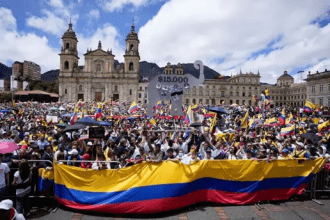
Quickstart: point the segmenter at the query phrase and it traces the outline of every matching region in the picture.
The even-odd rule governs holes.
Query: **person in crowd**
[[[10,170],[8,165],[7,164],[2,162],[3,160],[4,154],[1,154],[0,152],[0,201],[2,201],[4,199],[7,189],[10,185],[9,184],[10,179],[9,178],[9,174]]]
[[[92,164],[92,169],[94,170],[98,170],[111,169],[110,164],[105,162],[107,161],[106,160],[104,155],[101,151],[97,156],[97,160]]]
[[[90,162],[81,162],[81,167],[85,169],[89,169],[92,168],[92,163]],[[90,160],[90,155],[86,153],[87,154],[85,154],[80,158],[83,160]]]
[[[48,146],[45,146],[44,150],[45,150],[43,155],[41,159],[43,160],[42,163],[42,167],[48,169],[52,169],[53,156],[52,151],[52,147],[50,145],[46,145]]]
[[[1,220],[25,220],[25,216],[24,218],[23,214],[19,214],[13,206],[13,204],[12,200],[8,199],[0,201],[0,212]]]
[[[72,150],[68,152],[68,165],[70,165],[74,166],[79,167],[81,166],[81,162],[78,161],[81,160],[81,156],[79,154],[78,156],[78,151],[76,149],[72,149]]]
[[[15,172],[14,177],[14,179],[12,185],[16,186],[16,208],[17,212],[24,215],[25,216],[29,216],[31,207],[30,206],[30,202],[29,195],[31,191],[31,172],[29,164],[27,160],[23,159],[19,164],[19,170]]]

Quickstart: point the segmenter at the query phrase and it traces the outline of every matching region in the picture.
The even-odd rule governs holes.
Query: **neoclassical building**
[[[322,106],[326,106],[330,107],[330,71],[326,69],[322,72],[318,72],[311,74],[311,72],[310,71],[305,80],[307,83],[307,99],[311,101],[312,103],[321,105]]]
[[[139,62],[140,58],[138,49],[139,45],[139,40],[134,25],[131,26],[131,30],[126,38],[126,49],[124,57],[125,63],[115,65],[114,56],[110,50],[104,51],[100,41],[96,50],[88,49],[84,55],[85,63],[83,69],[79,69],[78,64],[78,60],[79,60],[77,48],[78,40],[70,22],[68,30],[64,34],[62,38],[62,47],[60,55],[59,89],[59,99],[61,100],[76,101],[80,99],[86,101],[100,101],[112,99],[113,100],[124,100],[128,102],[136,101],[138,96],[139,74]]]
[[[297,106],[302,106],[307,98],[307,96],[306,83],[294,83],[294,78],[285,71],[284,72],[277,80],[277,84],[273,85],[262,85],[261,87],[261,91],[263,91],[267,88],[269,90],[269,94],[271,98],[271,103],[275,106],[284,106],[289,105],[294,107]]]

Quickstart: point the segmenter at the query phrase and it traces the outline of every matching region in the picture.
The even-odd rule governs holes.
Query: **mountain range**
[[[156,64],[143,61],[141,62],[140,63],[140,73],[141,81],[145,79],[151,80],[154,77],[160,74],[164,71],[165,67],[160,67]],[[55,82],[58,78],[59,73],[59,69],[54,69],[56,70],[51,70],[41,74],[41,81],[48,82]],[[12,72],[12,68],[0,63],[0,79],[10,79],[10,76]],[[193,65],[193,63],[188,63],[186,64],[182,64],[183,66],[184,73],[188,73],[198,78],[199,76],[199,70],[195,69]],[[220,74],[214,70],[206,66],[204,66],[204,71],[205,79],[212,79],[217,78]],[[115,68],[118,64],[119,65],[124,63],[119,63],[116,59],[115,62]],[[79,69],[82,70],[84,66],[79,66]],[[173,68],[176,68],[176,65],[172,65]]]

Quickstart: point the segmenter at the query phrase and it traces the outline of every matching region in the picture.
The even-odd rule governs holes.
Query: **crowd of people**
[[[204,105],[184,106],[184,113],[191,116],[175,117],[168,114],[171,105],[163,104],[154,107],[154,117],[145,116],[145,109],[138,105],[135,111],[131,112],[131,103],[114,102],[110,101],[102,103],[87,103],[82,102],[74,103],[41,103],[33,102],[1,104],[0,138],[2,142],[9,141],[17,144],[19,148],[13,152],[0,155],[0,201],[4,199],[6,195],[16,195],[16,211],[27,216],[30,210],[29,203],[29,195],[39,195],[38,182],[38,168],[52,169],[52,161],[86,169],[100,170],[107,169],[119,169],[142,162],[159,163],[163,161],[177,162],[189,164],[202,160],[233,160],[237,159],[252,160],[265,160],[269,162],[276,160],[298,158],[314,159],[318,157],[328,157],[330,152],[329,137],[327,119],[325,114],[328,110],[325,106],[307,112],[303,112],[303,106],[299,107],[284,106],[267,109],[254,106],[220,105],[228,114],[207,111]],[[66,128],[79,123],[79,117],[90,117],[97,122],[106,122],[103,138],[88,138],[89,125],[67,133]]]

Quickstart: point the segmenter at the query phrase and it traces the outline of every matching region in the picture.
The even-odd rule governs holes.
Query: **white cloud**
[[[118,10],[120,10],[127,5],[131,5],[136,8],[139,7],[143,6],[150,2],[152,0],[106,0],[102,2],[102,5],[105,10],[112,12]]]
[[[95,9],[94,9],[89,12],[89,16],[90,18],[98,20],[100,18],[100,14],[99,10]]]
[[[224,74],[238,73],[241,67],[243,72],[257,72],[259,68],[263,81],[274,83],[277,77],[282,74],[285,69],[290,72],[294,67],[310,65],[317,66],[322,58],[330,59],[330,42],[328,38],[330,31],[330,25],[323,28],[310,24],[310,22],[329,8],[329,1],[322,0],[308,1],[280,0],[276,1],[254,0],[229,1],[223,0],[209,0],[205,1],[193,0],[173,0],[164,4],[157,14],[142,27],[139,31],[141,59],[151,62],[155,62],[163,67],[168,61],[173,63],[192,62],[197,59],[201,59],[207,65]],[[282,39],[273,46],[275,49],[278,45],[280,49],[272,51],[267,55],[260,55],[254,60],[246,60],[251,54],[268,47],[269,42],[281,35]],[[215,59],[224,59],[224,62],[216,63]]]
[[[40,37],[34,34],[28,33],[21,33],[16,30],[16,20],[11,11],[11,10],[4,8],[0,8],[0,16],[1,20],[0,25],[0,33],[1,37],[0,46],[1,50],[0,57],[0,62],[5,63],[12,61],[22,61],[27,60],[35,62],[41,66],[41,71],[43,72],[50,69],[59,68],[59,61],[58,50],[50,47],[48,43],[49,43],[46,37]]]
[[[27,20],[27,25],[41,30],[47,33],[54,34],[52,35],[60,36],[66,30],[70,17],[74,25],[78,19],[79,15],[74,13],[73,12],[75,7],[75,3],[72,2],[68,5],[67,6],[63,4],[62,0],[50,0],[46,3],[51,7],[48,9],[44,9],[40,12],[46,16],[40,17],[34,16],[30,16]]]
[[[29,17],[27,20],[27,25],[41,30],[45,32],[53,34],[59,36],[65,31],[66,25],[68,22],[61,18],[56,16],[54,13],[47,10],[43,10],[42,13],[46,15],[45,16],[40,18],[35,16]]]

